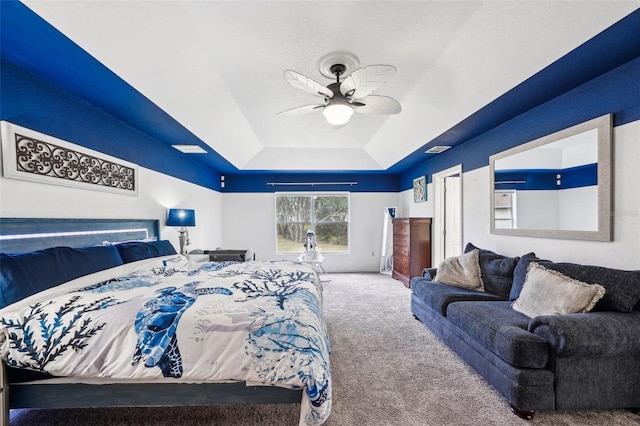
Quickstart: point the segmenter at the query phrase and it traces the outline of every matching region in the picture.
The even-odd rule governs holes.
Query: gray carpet
[[[640,416],[624,410],[599,410],[552,412],[540,412],[532,422],[526,422],[511,414],[507,402],[489,385],[444,345],[421,323],[413,318],[409,309],[410,291],[399,282],[381,274],[332,274],[330,282],[324,283],[325,313],[332,344],[331,362],[333,382],[333,410],[326,426],[367,425],[437,426],[446,425],[567,425],[609,425],[614,426],[640,425]],[[205,407],[128,408],[54,410],[12,410],[11,426],[54,425],[82,426],[89,425],[243,425],[297,425],[300,407],[294,404]]]

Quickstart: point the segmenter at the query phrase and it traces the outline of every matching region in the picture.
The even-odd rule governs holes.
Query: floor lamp
[[[180,227],[179,232],[180,254],[186,255],[185,245],[186,246],[190,244],[188,232],[186,227],[195,226],[195,211],[188,209],[168,209],[166,225],[174,227]]]

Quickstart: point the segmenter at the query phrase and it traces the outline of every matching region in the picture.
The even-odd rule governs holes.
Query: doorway
[[[462,208],[462,166],[458,165],[433,175],[433,181],[435,189],[434,248],[433,265],[437,265],[447,257],[456,256],[462,253],[462,243],[463,239],[462,220],[463,213]]]

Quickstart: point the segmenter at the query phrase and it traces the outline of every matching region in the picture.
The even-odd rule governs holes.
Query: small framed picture
[[[427,201],[427,193],[426,180],[426,176],[422,176],[413,180],[413,185],[414,203],[423,202]]]

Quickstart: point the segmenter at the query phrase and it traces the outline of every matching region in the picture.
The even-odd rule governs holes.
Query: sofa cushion
[[[527,368],[545,368],[549,360],[549,345],[546,340],[532,333],[527,330],[530,319],[524,315],[513,310],[509,301],[475,301],[471,302],[459,302],[451,303],[447,309],[447,319],[489,350],[508,363],[518,367]]]
[[[128,263],[154,257],[177,254],[172,244],[167,240],[162,240],[160,241],[156,241],[146,242],[140,241],[120,243],[115,245],[122,258],[124,263]]]
[[[0,308],[8,305],[39,292],[82,276],[124,264],[115,246],[95,246],[84,248],[56,247],[27,253],[15,254],[0,254]]]
[[[484,291],[484,287],[480,271],[479,262],[479,250],[474,250],[459,256],[450,257],[442,261],[438,266],[435,281],[454,286],[479,291]]]
[[[491,300],[496,301],[505,300],[496,295],[447,285],[422,278],[414,277],[411,281],[411,288],[414,295],[435,311],[444,316],[447,308],[450,303],[461,301],[484,301]]]
[[[534,261],[549,269],[557,271],[571,278],[590,284],[601,284],[605,289],[605,294],[595,305],[593,311],[603,311],[607,310],[623,312],[631,312],[640,300],[640,270],[632,271],[621,270],[603,267],[570,263],[557,263],[547,260],[542,260],[534,256],[524,255],[516,266],[514,273],[514,280],[509,299],[514,300],[518,298],[526,279],[526,275],[529,264]]]
[[[599,284],[589,284],[570,278],[559,272],[547,268],[535,262],[530,262],[527,277],[520,295],[512,305],[513,309],[532,318],[538,316],[589,312],[595,305],[604,295],[606,290]]]
[[[465,248],[465,253],[475,250],[479,250],[479,262],[482,280],[484,284],[485,291],[497,294],[506,299],[508,298],[513,281],[513,275],[515,267],[520,257],[507,257],[488,250],[478,248],[471,243],[468,243]]]

